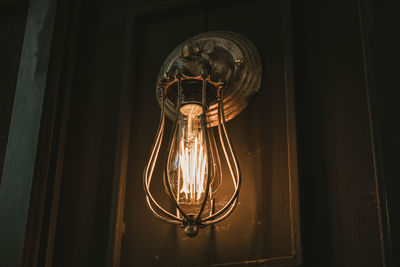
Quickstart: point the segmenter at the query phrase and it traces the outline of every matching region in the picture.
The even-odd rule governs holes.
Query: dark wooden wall
[[[363,2],[349,1],[324,2],[310,1],[300,1],[295,4],[295,56],[296,66],[295,70],[301,191],[302,199],[302,217],[304,264],[308,263],[312,266],[382,266],[380,258],[385,252],[387,266],[399,266],[400,262],[397,253],[400,239],[399,230],[399,196],[395,193],[398,183],[396,171],[397,152],[399,148],[399,126],[394,121],[399,112],[396,103],[399,95],[396,76],[399,53],[397,48],[400,38],[395,33],[400,24],[398,13],[398,4],[376,1]],[[380,207],[380,220],[375,220],[375,207]],[[381,242],[383,251],[377,243]],[[384,238],[379,241],[379,234]],[[380,230],[372,232],[372,228]]]
[[[376,193],[374,162],[371,146],[370,118],[367,87],[369,82],[364,72],[363,40],[360,25],[357,1],[320,3],[310,2],[303,5],[297,3],[300,11],[297,18],[299,23],[295,25],[296,43],[296,78],[298,133],[302,191],[303,238],[305,262],[313,265],[340,266],[382,266],[382,254],[380,241],[379,218],[376,212],[378,197]]]
[[[399,4],[376,1],[327,1],[306,0],[292,2],[294,48],[296,108],[301,208],[302,242],[304,266],[399,266],[400,225],[397,163],[399,159],[398,88],[399,37],[397,33],[399,24]],[[104,1],[94,4],[88,1],[61,1],[55,41],[60,51],[51,59],[54,66],[63,66],[59,84],[68,84],[60,87],[58,109],[47,105],[47,114],[55,114],[56,141],[60,139],[46,155],[52,159],[49,169],[49,180],[34,187],[38,193],[41,186],[46,188],[42,230],[45,234],[41,236],[36,261],[41,266],[50,262],[55,266],[105,266],[108,252],[110,212],[112,204],[112,179],[116,168],[115,155],[117,140],[120,90],[128,85],[122,81],[126,51],[124,46],[126,33],[126,9],[142,5],[145,1]],[[1,20],[0,68],[1,140],[0,169],[3,162],[17,73],[28,3],[7,1],[0,4]],[[47,102],[56,97],[48,92]],[[42,139],[47,129],[45,124],[42,129]]]
[[[371,45],[370,49],[371,53],[372,85],[374,89],[374,105],[377,112],[376,117],[379,140],[379,154],[378,163],[381,167],[381,174],[384,178],[386,183],[387,203],[394,263],[394,266],[400,266],[400,257],[397,255],[400,250],[400,208],[400,195],[397,191],[400,186],[400,182],[398,168],[400,145],[400,127],[398,122],[400,93],[398,75],[399,68],[398,63],[400,59],[400,37],[397,33],[400,23],[399,16],[400,2],[380,1],[371,1],[370,9],[371,21],[371,36],[370,34]]]

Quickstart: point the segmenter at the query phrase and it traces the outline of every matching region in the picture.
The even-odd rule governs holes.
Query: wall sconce
[[[253,44],[245,38],[235,33],[223,31],[215,31],[196,35],[179,46],[167,57],[158,75],[156,91],[159,104],[161,108],[161,116],[155,141],[151,151],[150,158],[144,170],[144,187],[147,205],[156,217],[168,223],[180,225],[188,236],[195,236],[201,227],[220,222],[231,214],[238,202],[238,197],[241,184],[241,175],[238,162],[226,130],[225,122],[235,117],[246,107],[249,96],[259,90],[261,79],[261,62],[260,57]],[[165,115],[174,122],[168,148],[168,157],[164,164],[163,179],[165,190],[175,207],[170,211],[157,202],[150,190],[154,170],[164,136]],[[226,203],[216,210],[216,192],[228,182],[233,184],[233,193]],[[224,177],[221,163],[225,164],[230,173]],[[216,125],[218,134],[215,139],[213,128]],[[223,162],[219,154],[223,155]]]

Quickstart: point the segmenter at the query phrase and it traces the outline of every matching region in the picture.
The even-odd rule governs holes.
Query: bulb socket
[[[191,80],[182,82],[181,96],[180,101],[182,106],[189,103],[197,104],[201,105],[202,103],[202,83],[198,81],[189,81]]]
[[[168,90],[165,97],[173,103],[175,103],[175,107],[177,107],[179,102],[181,107],[187,104],[195,104],[202,105],[202,81],[197,79],[190,79],[181,81],[181,94],[178,98],[178,84],[177,82],[171,85]],[[207,83],[206,90],[206,106],[208,107],[216,102],[217,88],[211,84]]]

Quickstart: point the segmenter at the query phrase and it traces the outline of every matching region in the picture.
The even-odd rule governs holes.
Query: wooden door
[[[128,87],[131,92],[132,113],[129,148],[125,181],[126,187],[124,214],[120,219],[125,226],[124,235],[115,245],[120,247],[120,266],[219,266],[249,263],[265,263],[269,266],[285,265],[294,266],[301,262],[297,181],[296,140],[291,65],[291,39],[290,8],[288,1],[258,1],[238,2],[219,1],[206,6],[192,5],[187,3],[157,4],[134,7],[126,14],[131,20],[131,28],[126,38],[131,40],[130,76],[132,80]],[[159,70],[165,58],[176,46],[190,37],[204,31],[227,30],[241,34],[254,43],[262,58],[262,84],[259,92],[250,98],[248,106],[239,116],[228,123],[228,129],[237,152],[242,172],[243,182],[238,206],[232,215],[223,222],[204,229],[194,238],[187,238],[180,228],[160,221],[153,217],[146,207],[141,176],[154,139],[160,111],[155,98],[155,81]],[[161,198],[162,203],[169,202],[159,181]],[[159,159],[165,160],[165,145]],[[160,172],[156,171],[154,179],[160,181]]]

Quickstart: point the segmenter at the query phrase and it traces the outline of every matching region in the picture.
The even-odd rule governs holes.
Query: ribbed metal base
[[[258,52],[252,43],[241,35],[232,32],[224,31],[215,31],[199,34],[189,39],[180,45],[167,57],[160,70],[157,81],[157,98],[160,105],[161,84],[168,83],[171,79],[178,71],[187,76],[193,77],[206,74],[209,75],[211,89],[213,83],[223,83],[226,87],[224,90],[224,112],[225,120],[227,121],[237,116],[247,105],[248,99],[250,95],[259,90],[261,79],[261,60]],[[209,107],[207,114],[207,119],[208,127],[217,126],[217,106],[216,99],[208,99]],[[166,100],[166,114],[169,119],[174,120],[176,116],[175,102],[172,96]],[[216,93],[209,89],[207,93]]]

